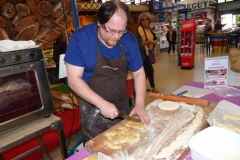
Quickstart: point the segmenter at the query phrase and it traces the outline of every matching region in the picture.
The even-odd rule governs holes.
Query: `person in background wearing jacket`
[[[147,12],[139,15],[138,21],[140,25],[137,30],[135,35],[137,39],[140,51],[143,61],[144,70],[146,75],[146,77],[149,81],[151,88],[151,92],[158,93],[157,89],[155,88],[154,77],[154,70],[151,61],[149,57],[149,50],[151,50],[153,49],[156,42],[155,40],[157,39],[156,36],[150,28],[149,26],[150,24],[151,19],[151,15]],[[150,89],[147,89],[147,91],[150,91]]]
[[[73,91],[79,96],[80,119],[81,127],[81,136],[84,144],[91,139],[105,131],[121,121],[122,119],[118,117],[119,113],[129,114],[129,116],[137,115],[144,123],[149,124],[150,120],[145,108],[146,79],[139,50],[137,41],[134,35],[127,31],[130,24],[130,12],[128,7],[125,3],[115,0],[117,1],[108,1],[102,4],[96,14],[96,23],[90,24],[81,28],[74,32],[69,42],[64,60],[66,65],[67,70],[68,84]],[[132,70],[136,97],[133,109],[131,111],[128,105],[128,101],[126,89],[126,83],[128,70]]]
[[[214,29],[216,30],[220,30],[221,32],[222,28],[223,27],[227,24],[221,24],[221,20],[219,19],[218,19],[215,25]]]
[[[176,37],[176,31],[174,31],[172,25],[171,27],[170,25],[169,30],[166,35],[167,40],[169,44],[168,50],[168,54],[170,54],[171,48],[173,49],[173,54],[175,51]]]

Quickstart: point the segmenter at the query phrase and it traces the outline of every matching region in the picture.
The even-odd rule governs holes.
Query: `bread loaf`
[[[9,94],[4,95],[0,97],[0,106],[6,104],[18,101],[22,99],[25,99],[31,96],[32,94],[31,92],[27,91],[23,91],[21,92]]]
[[[15,31],[14,27],[12,23],[7,23],[7,25],[6,29],[9,39],[13,40],[15,35]]]
[[[15,8],[13,4],[9,3],[7,3],[2,7],[1,12],[1,14],[4,18],[9,19],[13,19],[17,13]]]
[[[51,16],[46,17],[42,18],[44,19],[44,24],[42,24],[46,27],[53,29],[56,25],[54,21]]]
[[[31,39],[36,35],[39,30],[39,24],[38,22],[34,22],[36,23],[32,24],[25,28],[21,34],[14,38],[14,40],[24,40],[22,41],[27,40],[25,41],[29,40],[33,40]]]
[[[15,4],[17,5],[15,6],[18,13],[19,14],[22,16],[26,16],[30,15],[30,8],[26,5],[21,3],[17,3],[19,4]]]
[[[70,94],[63,93],[58,91],[52,90],[51,89],[51,93],[53,97],[68,103],[78,105],[78,102],[76,96],[73,94],[70,95]]]
[[[27,27],[32,24],[36,21],[36,16],[32,15],[30,15],[28,16],[23,18],[19,24],[15,27],[15,31],[19,32],[23,30]]]
[[[43,18],[41,14],[39,13],[38,9],[38,5],[35,0],[26,0],[26,3],[29,7],[33,13],[37,18],[37,20],[42,26],[43,24]]]
[[[0,7],[4,6],[6,4],[6,0],[1,0],[0,3]]]
[[[21,22],[22,18],[23,17],[19,14],[16,14],[16,15],[12,21],[12,23],[15,27],[16,26]]]
[[[60,1],[53,9],[53,19],[54,19],[58,18],[62,13],[63,15],[63,9],[62,4]]]
[[[48,16],[52,15],[52,10],[53,12],[52,7],[51,3],[50,3],[47,1],[43,1],[45,0],[41,1],[38,3],[38,9],[39,13],[43,16]]]
[[[14,5],[18,4],[19,3],[24,3],[26,1],[24,0],[10,0],[10,2]]]
[[[0,40],[6,40],[10,38],[8,36],[4,29],[0,27]]]
[[[39,31],[35,37],[33,37],[33,41],[35,41],[35,42],[39,40],[45,36],[50,30],[50,28],[42,27],[41,27]]]
[[[0,17],[0,27],[5,28],[7,24],[7,22],[5,18],[1,16]]]

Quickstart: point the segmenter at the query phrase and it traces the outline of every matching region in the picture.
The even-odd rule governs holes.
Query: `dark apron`
[[[121,41],[120,44],[121,54],[122,54],[119,58],[113,59],[109,59],[105,57],[100,54],[98,38],[96,43],[97,43],[96,47],[97,53],[96,60],[96,66],[93,74],[88,83],[87,83],[91,89],[103,98],[108,101],[114,104],[121,113],[129,114],[130,112],[128,105],[127,93],[126,89],[127,69],[127,60]],[[80,114],[81,134],[83,141],[84,146],[88,140],[93,138],[121,121],[119,118],[111,119],[104,118],[101,114],[98,108],[82,99],[80,99]]]

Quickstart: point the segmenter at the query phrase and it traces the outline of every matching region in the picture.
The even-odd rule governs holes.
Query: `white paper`
[[[189,86],[188,86],[185,85],[181,87],[173,92],[173,94],[182,93],[180,92],[187,91],[186,95],[190,95],[191,97],[198,98],[214,92],[215,91],[211,90],[200,88]]]
[[[0,43],[0,52],[4,52],[18,50],[31,48],[35,48],[38,47],[35,42],[31,40],[27,41],[19,41],[5,40],[1,40]]]
[[[65,54],[61,54],[59,60],[59,79],[67,77],[66,66],[64,62],[64,60]]]

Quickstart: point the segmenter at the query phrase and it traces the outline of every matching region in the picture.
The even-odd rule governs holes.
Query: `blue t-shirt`
[[[97,24],[95,23],[84,27],[76,31],[72,36],[69,42],[65,56],[64,61],[72,65],[77,66],[84,67],[83,80],[86,82],[90,79],[94,71],[96,64],[96,59],[97,51],[96,53]],[[121,41],[123,45],[125,54],[126,54],[128,62],[128,66],[127,67],[134,72],[138,70],[142,67],[142,59],[139,50],[138,44],[136,39],[134,35],[129,32],[128,32],[122,36]],[[110,59],[114,59],[120,57],[121,55],[120,45],[118,44],[111,48],[107,48],[98,38],[98,41],[100,52],[103,56],[108,58]]]

